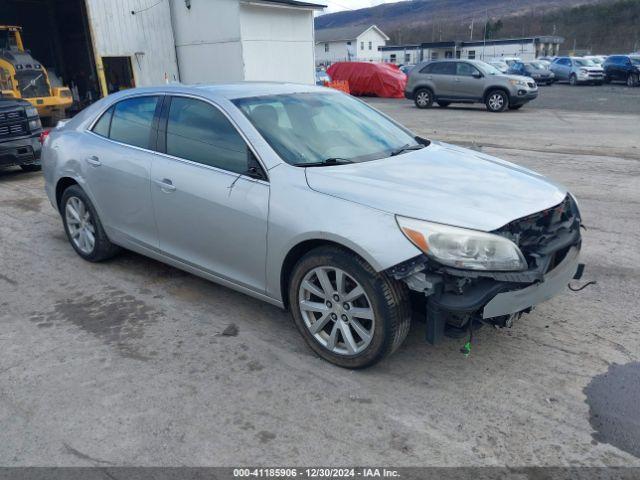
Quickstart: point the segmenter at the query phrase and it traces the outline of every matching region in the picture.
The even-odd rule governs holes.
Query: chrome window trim
[[[109,104],[97,114],[85,130],[85,132],[89,133],[99,138],[115,144],[158,155],[192,165],[201,167],[230,175],[235,177],[240,176],[254,182],[270,185],[268,171],[262,159],[251,142],[237,124],[222,107],[205,97],[182,92],[163,92],[134,94],[127,96]],[[93,128],[99,120],[110,108],[123,101],[135,98],[150,97],[165,97],[167,96],[173,97],[176,96],[189,98],[206,102],[222,113],[242,138],[255,157],[267,178],[266,180],[255,179],[245,174],[234,172],[217,167],[196,162],[186,159],[161,152],[120,142],[93,132]]]

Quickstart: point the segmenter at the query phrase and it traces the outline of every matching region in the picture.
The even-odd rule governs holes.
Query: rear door
[[[559,80],[568,80],[571,70],[571,60],[567,58],[561,58],[552,63],[551,69]]]
[[[127,241],[149,247],[158,247],[158,238],[154,218],[151,198],[150,183],[151,164],[155,156],[151,149],[155,139],[155,116],[159,111],[162,96],[157,95],[135,96],[122,100],[107,110],[92,127],[91,132],[78,147],[78,155],[86,181],[86,186],[108,235],[115,241]]]
[[[265,292],[266,241],[269,197],[269,186],[265,174],[254,153],[238,130],[221,109],[206,100],[183,96],[167,97],[163,109],[158,138],[158,152],[153,163],[151,190],[159,234],[160,248],[164,253],[189,265],[255,291]],[[253,166],[263,179],[251,178],[248,173]]]
[[[477,68],[471,64],[466,62],[456,62],[455,93],[456,96],[462,99],[478,100],[483,98],[484,92],[484,85],[483,76]]]
[[[441,62],[443,61],[429,64],[423,69],[423,73],[427,80],[434,85],[434,93],[436,98],[451,98],[455,97],[455,86],[456,62]]]

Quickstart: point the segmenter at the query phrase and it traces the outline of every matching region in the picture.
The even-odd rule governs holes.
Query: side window
[[[431,63],[429,64],[428,64],[420,70],[420,73],[426,74],[431,73],[435,64]]]
[[[115,106],[111,123],[109,138],[126,144],[144,148],[149,148],[149,142],[153,120],[159,97],[136,97],[119,102]]]
[[[434,64],[431,73],[435,74],[446,75],[456,75],[456,62],[442,62]]]
[[[478,71],[475,67],[470,64],[462,62],[459,62],[455,65],[457,65],[457,73],[455,73],[459,76],[473,76],[473,74]]]
[[[115,107],[111,107],[105,112],[94,126],[92,130],[95,133],[104,137],[108,138],[109,134],[112,116]]]
[[[246,173],[248,169],[249,150],[244,140],[222,112],[213,106],[203,101],[180,97],[174,97],[171,102],[169,113],[167,128],[166,148],[167,154],[189,160],[198,163],[219,168],[236,173]]]

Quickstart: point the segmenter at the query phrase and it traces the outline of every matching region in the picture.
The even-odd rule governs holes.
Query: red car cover
[[[351,94],[358,96],[375,96],[387,98],[404,98],[404,92],[407,81],[407,76],[394,65],[390,64],[381,64],[361,62],[339,62],[332,65],[328,68],[327,72],[334,81],[348,81]]]

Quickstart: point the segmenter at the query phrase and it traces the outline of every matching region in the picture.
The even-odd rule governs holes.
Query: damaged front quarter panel
[[[537,305],[557,295],[583,266],[578,263],[581,240],[581,217],[575,202],[569,194],[562,203],[554,207],[514,221],[493,232],[512,240],[521,250],[527,261],[528,270],[509,272],[495,272],[457,269],[440,265],[426,255],[421,255],[388,269],[388,273],[396,279],[404,282],[411,291],[419,293],[426,298],[427,340],[432,344],[441,339],[447,329],[461,330],[471,326],[474,321],[487,321],[499,326],[510,326],[513,317],[529,312]]]

